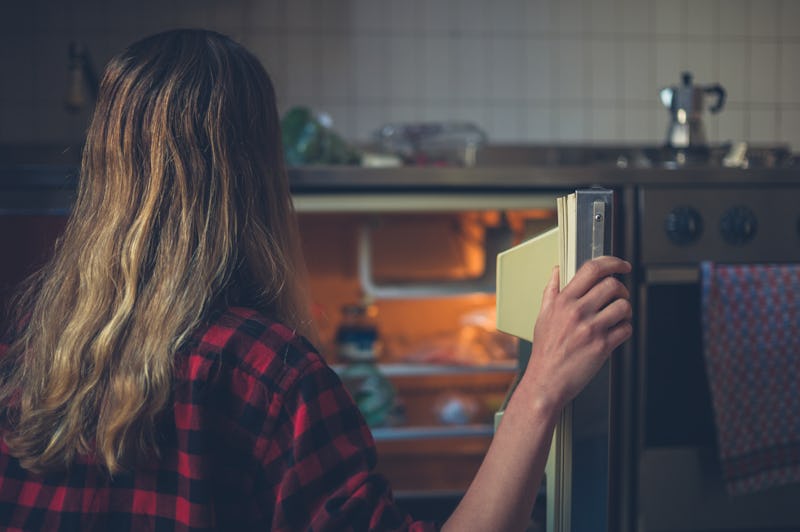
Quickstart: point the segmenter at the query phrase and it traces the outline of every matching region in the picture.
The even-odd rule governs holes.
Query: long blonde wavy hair
[[[34,471],[63,470],[80,454],[94,453],[111,474],[126,468],[141,454],[158,453],[156,426],[160,414],[169,406],[174,357],[215,306],[229,304],[253,305],[305,334],[311,333],[304,284],[304,270],[283,158],[274,90],[266,71],[252,54],[225,36],[202,30],[173,30],[141,40],[111,60],[104,73],[95,110],[84,147],[76,205],[51,261],[29,280],[15,307],[20,330],[0,364],[0,394],[7,444],[24,467]]]

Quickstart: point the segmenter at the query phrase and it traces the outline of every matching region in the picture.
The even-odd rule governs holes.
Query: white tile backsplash
[[[320,78],[320,101],[324,103],[342,104],[349,102],[353,94],[353,70],[355,63],[351,41],[348,35],[336,33],[330,36],[320,50],[321,57],[319,70]]]
[[[524,69],[526,93],[526,97],[540,102],[548,100],[553,97],[555,62],[550,41],[543,37],[525,39],[524,60]]]
[[[618,0],[591,0],[585,7],[588,18],[587,31],[593,35],[608,38],[614,35],[618,34],[621,23],[620,12],[618,8]]]
[[[719,72],[718,81],[726,90],[728,103],[746,103],[749,99],[749,79],[750,48],[746,42],[730,41],[721,41],[719,51],[719,60],[718,64]]]
[[[620,114],[618,108],[611,106],[603,106],[593,105],[590,117],[590,140],[597,143],[615,142],[620,140],[620,132],[621,128],[620,121]]]
[[[112,7],[111,3],[107,0],[84,0],[83,9],[78,9],[74,7],[69,7],[70,11],[69,15],[70,19],[74,21],[74,25],[71,29],[77,29],[79,32],[96,30],[102,30],[107,31]],[[175,7],[175,0],[164,0],[159,8],[159,13],[156,18],[160,24],[164,24],[174,27],[177,22],[176,18],[177,14]],[[51,2],[49,6],[52,6],[58,2]],[[143,13],[139,15],[145,17],[148,13]]]
[[[781,0],[779,10],[779,36],[786,38],[795,38],[800,37],[800,3],[796,0]]]
[[[353,129],[349,137],[365,140],[371,139],[380,126],[381,126],[389,121],[388,109],[386,105],[382,104],[360,104],[354,116]]]
[[[524,15],[525,26],[530,34],[537,35],[554,34],[556,25],[555,21],[557,13],[556,10],[557,6],[557,2],[550,0],[529,0],[524,3],[524,7],[523,11]]]
[[[0,36],[0,58],[2,71],[11,75],[3,75],[0,84],[0,99],[11,101],[20,101],[24,100],[33,102],[35,90],[35,48],[39,48],[27,34],[10,32]],[[66,60],[61,67],[66,72],[67,65]],[[61,48],[61,52],[66,57],[67,52],[65,48]]]
[[[245,14],[247,22],[250,28],[261,29],[277,29],[286,27],[286,3],[281,0],[248,0],[245,4]],[[338,4],[344,4],[346,0],[324,0],[322,10],[327,13],[328,6],[332,4],[334,1]],[[344,13],[347,12],[337,6],[336,13]]]
[[[717,122],[718,126],[717,139],[710,139],[718,142],[737,141],[748,141],[752,140],[748,134],[747,129],[747,115],[744,109],[737,108],[733,105],[727,105],[725,110],[716,115],[713,120]]]
[[[562,39],[556,42],[554,93],[555,97],[560,100],[580,100],[588,98],[591,92],[586,75],[588,68],[586,53],[583,39]]]
[[[781,45],[779,54],[780,58],[780,64],[778,73],[780,80],[778,98],[779,102],[794,103],[800,103],[800,68],[798,68],[798,61],[800,61],[800,43],[793,42],[791,43],[785,43]]]
[[[387,11],[389,29],[397,31],[410,32],[416,32],[420,26],[419,24],[421,7],[420,4],[424,3],[424,0],[405,0],[401,2],[388,2],[388,13]]]
[[[355,73],[354,79],[355,83],[354,89],[355,101],[361,103],[385,102],[388,97],[389,84],[388,75],[388,40],[380,34],[371,33],[356,34],[354,38],[355,56],[355,62],[353,66]]]
[[[66,42],[72,39],[87,41],[98,69],[124,46],[148,33],[173,27],[201,26],[222,31],[242,40],[265,64],[275,84],[281,110],[302,104],[330,112],[344,137],[364,140],[386,120],[474,120],[496,141],[663,142],[667,116],[657,97],[660,87],[679,84],[681,71],[691,69],[698,83],[721,83],[728,91],[728,103],[721,114],[706,119],[710,140],[786,141],[800,150],[800,68],[800,0],[479,0],[226,0],[143,0],[134,3],[123,0],[32,0],[4,3],[0,17],[0,68],[14,74],[0,79],[0,141],[79,141],[84,127],[60,107],[67,69]]]
[[[288,63],[287,40],[286,34],[282,32],[260,32],[256,31],[248,34],[246,44],[267,69],[279,99],[279,103],[283,102],[287,95]]]
[[[438,102],[436,103],[429,103],[422,106],[421,112],[420,116],[422,120],[432,122],[440,122],[450,120],[452,113],[449,102]],[[412,119],[407,119],[407,121],[414,120]]]
[[[146,20],[154,23],[157,18],[155,12],[160,6],[155,1],[135,3],[124,0],[109,0],[117,4],[111,7],[110,25],[121,28],[130,27],[141,29],[142,21]],[[215,29],[215,22],[212,16],[212,6],[208,0],[176,0],[180,16],[180,23],[186,27],[202,27]],[[143,11],[147,11],[147,16],[143,16]],[[285,26],[285,19],[280,23]]]
[[[489,44],[488,71],[488,99],[497,101],[510,100],[520,100],[525,98],[524,73],[525,60],[521,37],[500,37],[492,40]]]
[[[691,37],[715,37],[719,31],[719,22],[717,16],[719,2],[716,0],[692,0],[688,5],[688,11],[686,15],[686,34]]]
[[[352,7],[352,12],[353,28],[356,32],[361,31],[385,31],[387,27],[387,15],[391,2],[386,1],[366,0],[353,0]]]
[[[657,91],[664,87],[678,85],[681,81],[681,75],[688,67],[688,62],[684,59],[687,55],[687,44],[684,40],[666,39],[660,39],[655,41],[654,48],[655,74],[655,90]]]
[[[451,0],[432,0],[419,2],[419,14],[418,29],[427,33],[440,35],[445,38],[449,31],[455,28],[455,23],[453,13],[451,6]],[[396,2],[401,5],[405,3]]]
[[[323,26],[323,19],[319,16],[322,12],[317,2],[313,0],[292,0],[286,3],[286,29],[289,31],[306,31],[314,29],[321,29]]]
[[[34,92],[33,96],[36,101],[43,101],[63,99],[67,93],[69,70],[63,59],[68,55],[70,36],[67,32],[62,30],[58,31],[54,30],[48,34],[49,42],[55,43],[55,46],[43,46],[41,40],[37,39],[34,46],[33,65],[34,72],[33,84]]]
[[[618,76],[619,64],[621,60],[617,51],[617,42],[608,40],[594,40],[588,42],[589,51],[590,91],[589,99],[595,101],[599,100],[608,102],[617,99],[620,95],[622,83]]]
[[[555,3],[556,23],[556,27],[559,33],[567,35],[578,34],[583,33],[586,29],[587,22],[585,14],[590,0],[561,0]]]
[[[522,140],[534,143],[542,143],[554,140],[554,119],[555,109],[552,107],[528,106],[524,115]]]
[[[717,82],[718,72],[717,66],[718,62],[714,59],[717,46],[715,42],[703,40],[692,40],[687,43],[687,68],[694,75],[694,82],[705,85]]]
[[[452,92],[454,69],[453,57],[457,52],[454,41],[446,36],[425,36],[421,41],[421,48],[417,70],[417,74],[421,79],[422,92],[428,101],[443,104],[451,97]]]
[[[411,102],[418,102],[420,94],[419,65],[418,59],[422,50],[420,40],[414,36],[406,35],[396,35],[389,38],[388,72],[389,78],[388,96],[389,101],[406,103]]]
[[[759,37],[772,38],[776,35],[778,27],[779,0],[759,0],[749,2],[749,15],[748,19],[749,25],[749,35],[752,37]]]
[[[71,29],[76,22],[73,17],[73,6],[67,2],[40,2],[32,5],[34,10],[33,15],[37,27],[43,30],[66,30]],[[3,10],[4,14],[8,8],[4,7]],[[15,16],[9,12],[8,17]],[[15,3],[23,3],[21,2],[12,2]]]
[[[800,142],[800,108],[783,110],[780,115],[780,123],[778,133],[779,141],[786,142],[791,139],[795,139],[795,142]],[[794,148],[799,144],[793,144]]]
[[[317,18],[319,18],[321,27],[323,31],[337,33],[347,33],[352,30],[354,17],[353,13],[354,7],[354,0],[315,0],[314,4]],[[253,0],[257,2],[261,0]]]
[[[392,123],[403,122],[417,122],[422,120],[422,113],[418,105],[414,104],[406,104],[394,103],[384,107],[384,117],[380,124],[376,125],[374,129],[378,129],[383,123],[394,122]]]
[[[778,48],[777,44],[756,42],[751,45],[750,67],[748,72],[749,86],[749,103],[777,103],[778,87]]]
[[[524,126],[522,119],[526,111],[523,104],[513,105],[495,105],[490,107],[487,114],[487,129],[492,132],[489,142],[512,143],[517,141],[522,137]]]
[[[491,4],[482,0],[453,0],[449,3],[452,10],[452,15],[455,17],[456,29],[461,32],[472,33],[481,33],[487,31],[488,14]]]
[[[311,33],[288,33],[286,44],[286,60],[289,65],[305,64],[307,68],[289,68],[287,72],[286,87],[286,99],[293,104],[301,104],[305,102],[312,104],[317,103],[318,83],[320,64],[318,60],[319,52],[318,35]]]
[[[450,112],[449,119],[455,121],[462,121],[471,122],[481,127],[485,128],[489,120],[490,110],[486,106],[479,103],[469,103],[465,104],[456,104],[450,107]],[[493,132],[489,131],[490,139]]]
[[[650,1],[634,0],[618,0],[619,4],[619,15],[622,22],[620,26],[620,31],[624,34],[629,34],[647,36],[652,34],[651,17],[651,13],[654,3]]]
[[[721,0],[718,7],[719,31],[721,37],[726,37],[743,38],[749,35],[750,6],[758,4],[759,0]]]
[[[651,42],[627,41],[623,45],[622,52],[623,68],[622,66],[623,93],[626,101],[657,101],[657,91],[654,87],[655,72]]]
[[[454,65],[454,78],[451,87],[451,94],[457,103],[468,101],[484,100],[487,96],[489,87],[488,78],[488,48],[486,39],[472,34],[464,34],[454,40],[454,54],[452,58]]]
[[[351,131],[354,127],[353,121],[354,111],[353,105],[332,103],[325,103],[320,105],[319,111],[328,114],[332,120],[332,126],[335,131]]]
[[[754,109],[750,111],[748,138],[751,142],[758,143],[773,143],[778,141],[778,132],[776,126],[778,118],[778,113],[776,109]]]
[[[628,106],[622,115],[623,124],[621,140],[628,142],[641,144],[652,143],[662,143],[664,140],[664,136],[660,131],[656,133],[656,126],[652,109]]]
[[[564,142],[573,143],[582,140],[586,129],[586,114],[582,108],[577,106],[560,106],[555,109],[556,120],[555,135],[556,140]]]
[[[212,2],[208,2],[208,7],[209,25],[218,31],[231,35],[236,35],[242,32],[247,24],[245,6],[244,2],[240,1],[232,2]],[[313,12],[308,14],[306,11],[301,11],[302,16],[309,19],[307,27],[315,27],[311,21]],[[159,16],[150,16],[147,20],[158,20]],[[289,5],[303,5],[293,0]]]
[[[656,35],[661,36],[678,36],[686,34],[687,4],[686,0],[676,0],[674,1],[655,2],[653,6],[654,28]]]
[[[18,1],[14,2],[6,1],[0,7],[0,32],[4,33],[11,32],[19,33],[26,32],[31,32],[36,28],[40,26],[39,17],[42,16],[38,13],[48,8],[49,4],[45,2]]]

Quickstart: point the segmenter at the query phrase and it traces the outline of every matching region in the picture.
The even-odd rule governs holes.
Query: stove
[[[727,186],[709,185],[697,187],[643,187],[640,191],[640,251],[642,264],[651,267],[659,265],[695,265],[704,260],[728,263],[745,263],[792,262],[800,260],[800,181],[796,186],[789,185],[767,186]]]
[[[800,263],[800,181],[688,182],[638,186],[634,229],[638,276],[635,293],[637,338],[630,364],[629,396],[621,404],[629,404],[632,422],[627,435],[632,454],[629,515],[626,530],[644,532],[729,530],[733,531],[800,530],[800,485],[779,486],[768,491],[733,497],[726,493],[719,464],[715,426],[703,351],[701,306],[700,263],[706,261],[729,264]]]

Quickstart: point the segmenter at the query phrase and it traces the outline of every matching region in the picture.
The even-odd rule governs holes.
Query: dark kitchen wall
[[[67,84],[69,41],[85,42],[98,70],[114,52],[133,40],[156,31],[179,26],[209,27],[227,33],[247,44],[266,64],[278,86],[281,109],[301,103],[331,114],[336,128],[350,138],[365,139],[384,122],[422,120],[472,120],[484,128],[495,141],[565,142],[662,142],[668,118],[658,99],[658,88],[679,82],[681,70],[691,70],[699,83],[721,82],[728,90],[729,102],[721,114],[706,118],[711,141],[740,140],[800,144],[800,2],[793,0],[463,0],[139,0],[4,0],[0,6],[0,143],[57,143],[78,141],[82,136],[89,110],[68,114],[63,105]]]

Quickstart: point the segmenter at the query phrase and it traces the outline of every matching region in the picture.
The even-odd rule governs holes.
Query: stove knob
[[[677,245],[687,245],[697,240],[702,233],[703,229],[702,217],[695,209],[689,206],[678,206],[671,210],[667,215],[665,221],[665,230],[670,240]]]
[[[720,222],[720,230],[723,237],[726,242],[731,245],[740,246],[745,244],[753,239],[757,231],[757,220],[754,213],[746,207],[739,205],[731,208],[724,213]]]

